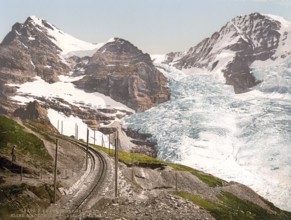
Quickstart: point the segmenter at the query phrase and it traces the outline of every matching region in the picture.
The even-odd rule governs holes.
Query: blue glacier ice
[[[219,80],[211,73],[196,73],[188,76],[175,68],[160,64],[156,66],[170,79],[171,100],[145,112],[132,115],[125,120],[128,126],[146,133],[151,133],[157,142],[158,158],[172,162],[184,164],[204,171],[229,181],[235,181],[245,184],[281,208],[291,211],[291,59],[288,59],[283,63],[274,66],[256,68],[252,70],[254,75],[264,81],[248,93],[240,94],[234,94],[232,87]]]

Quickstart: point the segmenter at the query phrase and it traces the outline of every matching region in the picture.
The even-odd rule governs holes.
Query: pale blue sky
[[[13,24],[17,22],[23,23],[29,15],[34,15],[48,21],[68,33],[82,40],[90,42],[103,42],[114,36],[123,38],[130,41],[145,52],[153,54],[160,54],[175,51],[184,51],[220,29],[223,25],[235,16],[258,12],[278,15],[282,16],[291,21],[291,0],[101,0],[0,0],[0,41],[2,41],[5,35],[10,31]]]

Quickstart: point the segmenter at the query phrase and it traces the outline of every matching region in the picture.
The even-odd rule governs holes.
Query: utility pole
[[[57,159],[58,155],[58,139],[56,139],[56,145],[55,160],[54,175],[54,193],[53,202],[56,203],[56,184],[57,180],[56,182],[57,178],[57,161],[58,157]]]
[[[63,136],[63,121],[61,121],[61,133]]]
[[[132,156],[132,169],[131,178],[133,182],[134,179],[134,156]],[[132,155],[133,155],[133,154],[132,153]]]
[[[117,132],[117,138],[115,138],[115,198],[118,198],[118,130]]]
[[[89,145],[88,147],[89,143],[88,144],[89,140],[89,130],[87,127],[87,138],[86,151],[86,169],[87,171],[88,163],[88,151]]]
[[[176,192],[178,192],[178,183],[177,170],[175,173],[175,178],[176,186],[175,184]]]
[[[104,142],[103,133],[102,135],[102,147],[106,146],[105,145]]]
[[[60,131],[59,128],[59,119],[58,121],[57,127],[58,133]]]
[[[94,127],[94,146],[95,144],[96,134],[95,133],[96,131]]]
[[[110,157],[110,132],[109,134],[108,147],[109,151],[108,149],[108,154]]]

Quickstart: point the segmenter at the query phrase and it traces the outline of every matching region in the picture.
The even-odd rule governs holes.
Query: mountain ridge
[[[173,52],[166,54],[162,62],[173,66],[177,68],[191,71],[191,68],[198,68],[211,72],[219,72],[225,79],[226,84],[233,85],[235,93],[248,92],[251,88],[261,82],[253,76],[251,72],[251,65],[256,61],[261,60],[263,61],[280,59],[285,57],[291,53],[291,23],[279,17],[270,15],[265,15],[258,13],[254,13],[243,16],[237,16],[227,23],[218,31],[212,34],[212,36],[203,40],[195,46],[184,52]]]
[[[84,76],[80,83],[75,83],[78,87],[90,92],[97,91],[92,89],[98,87],[98,92],[102,93],[138,111],[143,111],[169,99],[169,92],[167,88],[167,80],[154,66],[149,56],[127,41],[116,38],[112,38],[107,43],[94,44],[85,42],[77,39],[65,33],[46,21],[34,16],[29,16],[23,24],[17,23],[13,25],[12,29],[3,40],[0,46],[0,80],[6,83],[22,83],[34,80],[36,76],[40,76],[44,80],[49,83],[55,83],[59,81],[59,75],[76,76],[74,75]],[[96,79],[101,75],[109,80],[109,75],[112,75],[112,68],[102,64],[102,74],[98,72],[102,62],[98,65],[94,65],[97,61],[93,59],[98,57],[103,59],[105,54],[108,58],[113,54],[96,52],[106,44],[108,48],[114,48],[114,59],[127,63],[127,67],[122,67],[123,74],[120,74],[114,85],[109,83],[105,84],[100,88],[96,85],[92,85],[90,76]],[[116,86],[124,91],[122,96],[118,91],[114,91]],[[0,90],[4,93],[7,86],[3,86]],[[137,58],[137,62],[132,62],[133,57]],[[127,42],[125,46],[117,42]],[[134,76],[127,80],[128,74]],[[124,51],[125,47],[131,51]],[[86,69],[86,72],[82,71]],[[151,84],[150,82],[156,82]]]

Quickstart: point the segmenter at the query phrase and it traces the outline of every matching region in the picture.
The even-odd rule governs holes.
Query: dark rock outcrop
[[[90,60],[85,70],[85,77],[74,83],[80,88],[90,92],[99,92],[111,97],[115,100],[120,102],[137,111],[143,111],[168,100],[170,95],[167,85],[167,80],[162,73],[155,68],[148,54],[145,54],[140,50],[129,42],[121,39],[115,38],[113,42],[109,42],[99,49]]]
[[[51,123],[49,119],[47,114],[47,110],[40,105],[37,101],[32,102],[28,103],[26,107],[21,107],[15,110],[13,114],[13,116],[21,118],[23,120],[36,121],[46,126],[46,129],[51,131],[56,132],[57,131]]]

